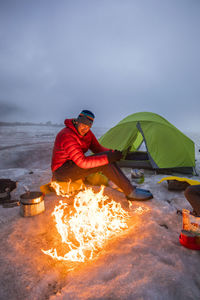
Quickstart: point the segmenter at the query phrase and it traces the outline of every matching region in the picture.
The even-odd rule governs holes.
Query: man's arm
[[[104,154],[97,156],[85,156],[79,144],[73,136],[68,136],[67,142],[64,142],[63,145],[65,151],[69,157],[69,159],[73,161],[75,164],[81,168],[86,169],[97,167],[105,165],[109,163],[108,158],[106,154]],[[107,149],[103,151],[106,151],[109,149],[103,147],[100,149]]]
[[[91,131],[92,137],[92,142],[91,140],[90,150],[94,153],[96,153],[105,152],[110,150],[112,150],[105,147],[102,146],[98,141],[93,133]]]

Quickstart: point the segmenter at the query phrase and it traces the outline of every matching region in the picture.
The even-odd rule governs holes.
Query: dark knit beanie
[[[95,118],[95,116],[91,111],[87,110],[82,110],[77,119],[77,121],[86,125],[91,126],[92,126],[94,118]]]

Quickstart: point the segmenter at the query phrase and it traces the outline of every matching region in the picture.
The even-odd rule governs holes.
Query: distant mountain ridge
[[[41,123],[43,122],[38,123],[30,122],[0,122],[0,126],[55,126],[60,127],[64,125],[62,124],[53,123],[50,121],[45,122],[47,123]]]

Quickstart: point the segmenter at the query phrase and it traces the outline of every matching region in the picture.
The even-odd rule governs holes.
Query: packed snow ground
[[[82,263],[59,262],[44,254],[40,249],[50,249],[61,242],[54,223],[54,218],[50,215],[60,198],[53,193],[45,196],[45,212],[40,215],[24,218],[19,214],[19,207],[7,208],[0,207],[0,299],[38,299],[88,299],[153,299],[200,299],[200,252],[190,250],[181,246],[178,239],[182,226],[182,217],[177,214],[177,209],[191,208],[185,199],[183,192],[176,192],[168,191],[166,181],[160,184],[156,183],[166,175],[156,175],[152,172],[145,170],[145,180],[141,187],[150,189],[155,197],[151,200],[146,202],[134,202],[130,209],[123,194],[110,188],[105,188],[105,193],[122,204],[123,208],[129,211],[131,216],[128,229],[118,236],[107,243],[104,248],[93,261]],[[0,178],[8,178],[18,181],[17,187],[11,194],[13,199],[18,199],[24,191],[24,185],[31,190],[39,190],[40,185],[47,183],[51,180],[50,163],[51,154],[54,138],[60,128],[51,126],[1,126],[0,131],[1,142],[0,151]],[[200,134],[188,134],[196,143],[197,172],[199,173],[200,156],[198,151],[199,147]],[[137,214],[135,210],[139,205],[148,210],[141,215]],[[122,169],[126,174],[130,179],[130,169]],[[103,132],[96,128],[96,133],[99,137]],[[196,180],[200,180],[200,176],[191,176]]]

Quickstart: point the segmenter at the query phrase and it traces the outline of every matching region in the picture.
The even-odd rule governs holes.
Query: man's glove
[[[119,161],[122,157],[122,152],[117,150],[111,150],[113,151],[109,151],[107,155],[109,163],[114,163],[112,162]]]

